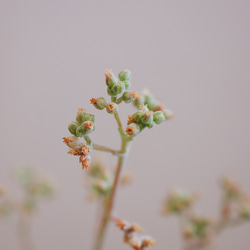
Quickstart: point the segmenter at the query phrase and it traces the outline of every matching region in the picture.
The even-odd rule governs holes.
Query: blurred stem
[[[23,250],[35,250],[35,248],[32,239],[31,233],[30,216],[20,211],[17,224],[17,232],[20,244],[20,249]]]
[[[115,197],[116,191],[119,181],[121,172],[124,164],[127,157],[130,146],[130,144],[122,127],[122,126],[118,113],[115,113],[114,116],[117,122],[122,142],[121,144],[120,155],[118,155],[118,161],[117,166],[115,172],[115,176],[111,192],[104,207],[104,209],[100,224],[98,228],[93,250],[101,250],[103,246],[103,242],[109,220],[110,220],[114,204]]]

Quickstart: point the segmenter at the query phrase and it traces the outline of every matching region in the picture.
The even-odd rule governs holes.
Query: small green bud
[[[85,116],[85,109],[81,108],[79,108],[77,112],[76,119],[76,121],[80,123],[80,125],[83,121],[83,117]]]
[[[69,132],[74,135],[76,135],[76,131],[80,124],[78,122],[74,121],[73,121],[69,124],[68,128]]]
[[[155,113],[154,111],[153,117],[153,121],[157,124],[159,124],[165,121],[165,117],[162,111],[156,111]]]
[[[127,127],[126,129],[126,133],[130,135],[131,136],[135,136],[139,134],[140,132],[140,126],[138,124],[134,123],[130,123]]]
[[[151,123],[147,124],[147,127],[150,129],[154,127],[155,126],[155,122],[153,120]]]
[[[118,110],[118,105],[112,102],[108,104],[106,108],[107,112],[111,114],[113,114],[117,112]]]
[[[83,122],[90,121],[93,123],[95,122],[95,116],[93,114],[85,113],[84,117],[83,118]]]
[[[113,97],[117,96],[117,94],[113,92],[112,87],[109,87],[107,90],[108,96],[109,94],[112,98]]]
[[[106,85],[111,88],[114,84],[117,84],[119,80],[118,79],[113,73],[112,70],[107,70],[105,73],[106,81]]]
[[[152,111],[148,111],[144,113],[141,117],[141,122],[145,124],[145,125],[150,124],[153,122],[153,112]]]
[[[89,121],[85,121],[84,123],[77,128],[76,132],[76,136],[79,137],[83,137],[83,136],[88,134],[94,131],[95,130],[95,126],[94,126],[93,122]]]
[[[142,110],[138,110],[137,112],[132,115],[132,117],[133,117],[135,122],[138,123],[140,123],[141,119],[142,115],[143,117],[144,112]]]
[[[134,92],[129,91],[125,91],[122,96],[122,98],[125,103],[129,103],[135,100],[135,99],[132,94]]]
[[[119,79],[122,81],[130,81],[132,76],[131,71],[128,70],[124,70],[120,72],[119,75]]]
[[[117,82],[119,83],[113,85],[112,90],[112,91],[115,95],[122,94],[124,92],[125,88],[125,84],[124,83],[120,81],[121,82]]]
[[[93,98],[89,101],[91,101],[91,105],[92,103],[95,107],[96,108],[100,110],[104,109],[107,105],[106,100],[102,97],[100,97],[96,99],[94,98]]]
[[[129,81],[125,81],[123,82],[125,86],[125,88],[126,90],[130,88],[131,84]]]

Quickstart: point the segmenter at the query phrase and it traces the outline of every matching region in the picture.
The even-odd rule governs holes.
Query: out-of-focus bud
[[[119,83],[113,85],[112,90],[113,94],[118,95],[118,94],[122,94],[125,90],[125,84],[124,83],[120,81],[121,82],[117,82]]]
[[[126,133],[131,136],[135,136],[139,134],[140,132],[140,126],[138,124],[134,123],[130,123],[127,127],[126,129]]]
[[[191,207],[193,203],[196,199],[197,198],[196,194],[193,194],[184,190],[180,189],[176,189],[172,191],[168,196],[164,206],[164,213],[168,214],[169,213],[179,213]]]
[[[110,88],[115,84],[117,84],[119,80],[118,79],[113,73],[112,70],[107,70],[105,73],[106,83],[109,88]]]
[[[184,238],[188,239],[193,237],[194,232],[193,231],[193,227],[191,225],[188,225],[184,226],[184,227],[182,231],[182,235],[183,233]]]
[[[153,121],[153,111],[149,111],[148,109],[148,111],[144,113],[141,117],[141,122],[146,125],[151,124]]]
[[[93,104],[95,108],[99,109],[100,110],[104,109],[107,105],[106,100],[102,97],[100,97],[96,99],[94,98],[91,99],[91,104]]]
[[[139,249],[141,249],[142,241],[141,239],[138,235],[134,234],[136,235],[131,235],[133,236],[129,237],[128,242],[128,244],[134,248],[135,249],[141,250]]]
[[[74,121],[73,121],[69,124],[68,128],[69,132],[74,135],[76,135],[76,131],[77,129],[80,125],[78,122]]]
[[[164,110],[162,111],[166,119],[173,119],[174,118],[174,114],[171,110],[164,108],[166,109],[162,109]]]
[[[122,96],[122,98],[125,103],[129,103],[135,100],[135,98],[134,98],[132,93],[134,92],[129,91],[125,91]]]
[[[248,201],[244,201],[240,206],[240,210],[239,213],[240,211],[240,216],[244,219],[250,219],[250,200],[246,200]]]
[[[141,105],[145,103],[145,99],[144,95],[138,94],[137,98],[135,98],[134,102],[133,102],[136,107],[139,107],[137,106]]]
[[[6,188],[2,186],[0,186],[0,197],[5,195],[6,193]]]
[[[120,72],[119,75],[119,79],[122,81],[130,81],[132,76],[131,71],[128,70],[124,70]]]
[[[165,122],[165,117],[162,111],[156,111],[155,113],[154,111],[153,117],[153,121],[157,124],[159,124],[163,122],[164,120]]]
[[[106,106],[106,108],[107,112],[111,114],[113,114],[117,112],[118,110],[118,105],[112,102],[110,103]]]

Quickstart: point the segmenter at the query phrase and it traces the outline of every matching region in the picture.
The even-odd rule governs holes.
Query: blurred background
[[[66,126],[74,119],[78,108],[85,108],[96,116],[96,130],[92,135],[93,142],[119,149],[120,141],[114,118],[106,112],[97,110],[88,101],[93,97],[103,96],[107,99],[104,71],[111,68],[116,75],[123,69],[130,69],[133,75],[131,89],[140,91],[147,86],[168,108],[175,112],[175,119],[142,133],[134,141],[125,169],[133,173],[135,182],[117,192],[116,209],[122,218],[141,224],[146,232],[158,240],[154,249],[181,249],[179,225],[175,217],[165,218],[160,213],[167,192],[174,187],[183,187],[201,194],[197,207],[200,212],[210,216],[218,216],[220,197],[219,180],[223,174],[233,173],[246,191],[250,193],[249,149],[250,145],[250,118],[249,114],[250,96],[249,74],[250,64],[250,2],[246,0],[238,1],[200,1],[196,0],[184,1],[55,1],[0,0],[0,29],[1,35],[0,58],[0,110],[1,114],[0,183],[9,187],[9,193],[15,193],[16,188],[11,179],[11,169],[20,166],[34,166],[51,177],[57,185],[57,197],[52,201],[42,205],[32,224],[34,240],[38,250],[48,249],[75,250],[91,249],[98,211],[96,204],[87,202],[84,186],[84,174],[77,158],[67,154],[67,148],[62,142],[62,137],[70,135]],[[246,224],[226,231],[218,238],[218,249],[248,249],[250,244],[249,232],[250,226]],[[13,221],[0,221],[0,250],[19,250]],[[110,224],[104,249],[130,249],[122,241],[122,232]],[[131,105],[121,104],[120,108],[123,124],[126,124],[127,116],[136,110]],[[94,153],[91,158],[102,157],[113,168],[117,158],[102,153]]]

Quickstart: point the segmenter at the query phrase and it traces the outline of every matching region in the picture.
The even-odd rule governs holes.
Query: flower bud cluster
[[[112,168],[105,167],[104,163],[101,161],[98,161],[91,163],[91,167],[87,173],[88,173],[87,180],[87,184],[89,191],[88,198],[91,200],[102,197],[108,197],[111,191],[112,186],[114,181],[114,172]],[[131,180],[131,176],[127,174],[123,174],[121,177],[121,184],[123,185],[128,184]]]
[[[159,124],[165,121],[165,117],[162,111],[158,111],[154,112],[148,109],[147,104],[146,105],[142,104],[141,106],[140,104],[138,111],[132,115],[130,116],[129,114],[128,118],[126,130],[126,133],[131,136],[135,136],[145,129],[146,127],[150,128],[154,127],[155,124]]]
[[[164,214],[176,213],[180,213],[187,210],[188,209],[192,206],[194,202],[197,198],[197,196],[195,193],[191,193],[185,190],[179,189],[175,189],[169,194],[165,203],[164,206],[163,210]]]
[[[91,159],[89,154],[90,152],[90,147],[87,145],[79,141],[78,137],[74,136],[71,136],[67,137],[63,137],[63,141],[70,149],[68,152],[68,154],[79,156],[79,161],[82,165],[82,169],[86,169],[88,168],[90,163],[90,159]]]
[[[12,213],[16,210],[20,210],[25,213],[32,213],[36,211],[39,203],[42,199],[47,199],[53,197],[55,192],[54,188],[52,184],[48,179],[42,178],[38,175],[34,169],[26,167],[26,168],[17,169],[15,172],[15,178],[22,189],[24,194],[24,198],[20,201],[15,201],[9,198],[6,192],[2,192],[0,196],[0,215],[8,215]]]
[[[76,121],[72,121],[69,125],[68,128],[71,134],[77,137],[82,137],[86,135],[87,135],[95,130],[94,119],[95,121],[94,115],[86,113],[84,109],[81,108],[80,110],[79,108],[76,117]]]
[[[88,197],[92,199],[101,197],[105,197],[109,195],[110,194],[114,178],[113,171],[109,168],[104,167],[103,163],[99,161],[97,162],[91,163],[91,167],[88,172],[88,177],[87,181],[88,183],[89,195]]]
[[[223,192],[223,201],[221,211],[223,218],[228,220],[234,217],[241,217],[242,219],[246,219],[250,218],[250,205],[249,198],[243,191],[238,183],[230,176],[227,176],[222,179],[221,183],[221,187]]]
[[[197,246],[208,245],[206,244],[210,243],[213,237],[213,231],[214,221],[211,219],[207,217],[198,215],[192,215],[186,225],[183,227],[182,232],[185,239],[191,241],[193,240],[193,243]]]
[[[134,105],[137,107],[142,104],[147,105],[148,109],[153,112],[160,111],[162,112],[166,120],[174,117],[174,114],[157,100],[153,95],[154,94],[150,93],[146,88],[145,90],[143,90],[141,94],[138,94],[134,101]]]
[[[122,94],[130,87],[131,73],[129,70],[125,70],[120,72],[118,78],[113,74],[112,70],[107,70],[105,73],[106,80],[106,84],[108,88],[107,91],[108,95],[115,97],[118,95]]]
[[[143,250],[147,247],[150,247],[155,245],[155,241],[152,237],[145,235],[144,235],[140,232],[142,231],[140,227],[138,225],[134,224],[132,224],[123,220],[117,219],[116,218],[116,223],[117,227],[121,229],[124,233],[124,242],[131,246],[134,250]]]
[[[23,189],[25,193],[25,198],[21,205],[24,212],[32,213],[35,209],[36,210],[38,203],[41,198],[51,198],[54,194],[54,188],[50,181],[46,179],[44,179],[38,176],[34,169],[30,168],[21,168],[23,169],[18,169],[15,174],[16,176],[17,181],[19,182]]]

